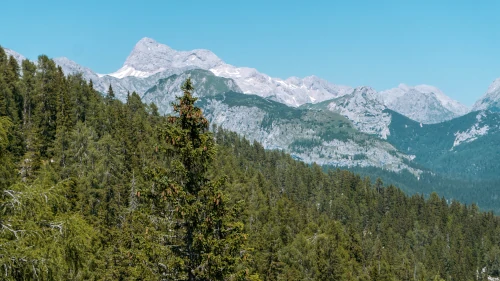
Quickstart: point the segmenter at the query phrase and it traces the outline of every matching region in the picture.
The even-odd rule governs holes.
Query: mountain
[[[222,93],[231,92],[242,92],[232,79],[224,78],[215,76],[212,72],[200,69],[195,69],[193,70],[189,70],[178,75],[177,74],[158,80],[156,84],[145,92],[141,97],[142,101],[148,104],[152,102],[158,106],[159,111],[163,114],[168,114],[172,113],[171,103],[175,101],[175,97],[183,94],[181,86],[189,76],[192,80],[194,88],[193,95],[197,97],[207,97]]]
[[[327,107],[330,111],[337,112],[350,120],[356,129],[364,133],[376,135],[382,139],[386,139],[389,132],[388,127],[391,121],[390,116],[383,112],[386,108],[377,98],[375,90],[369,87],[358,87],[349,94],[329,101]]]
[[[421,136],[423,123],[427,129],[427,124],[451,118],[468,112],[465,107],[447,97],[437,88],[424,85],[411,87],[402,84],[397,88],[378,93],[370,87],[353,88],[335,85],[314,76],[302,78],[292,77],[284,80],[270,77],[251,68],[240,68],[227,64],[209,50],[178,51],[145,37],[138,42],[119,71],[105,75],[99,74],[66,58],[55,58],[55,62],[67,73],[80,73],[86,79],[92,79],[95,89],[103,93],[112,85],[118,99],[125,100],[128,92],[136,91],[145,103],[156,103],[161,114],[171,113],[171,103],[180,92],[180,85],[187,77],[191,77],[195,85],[194,95],[200,98],[200,103],[211,122],[262,143],[265,148],[283,150],[308,163],[348,167],[376,167],[390,171],[398,172],[406,169],[417,176],[426,170],[441,172],[443,163],[433,152],[440,147],[426,141],[420,143],[424,138],[433,139],[430,135]],[[441,123],[430,131],[437,130],[438,137],[452,141],[442,159],[453,159],[453,152],[461,157],[459,162],[464,166],[462,147],[478,146],[485,140],[482,136],[491,133],[492,123],[487,130],[483,123],[474,124],[469,122],[467,127],[447,127]],[[468,173],[474,177],[490,173],[479,167],[475,172]],[[397,124],[404,124],[411,126],[415,131],[405,131]],[[486,165],[495,166],[494,160],[485,157],[493,162]],[[475,149],[477,155],[481,155],[480,148]],[[463,172],[458,166],[453,172]],[[400,114],[408,115],[413,121]]]
[[[187,67],[183,68],[168,69],[154,74],[144,78],[132,76],[122,77],[124,78],[118,78],[108,75],[102,75],[95,72],[89,68],[82,66],[75,62],[64,57],[54,59],[57,65],[61,66],[64,72],[68,74],[82,74],[85,79],[93,81],[94,87],[97,90],[102,93],[106,93],[111,84],[117,98],[123,101],[125,100],[128,92],[135,92],[142,95],[144,93],[153,86],[159,79],[173,75],[182,73],[191,68]]]
[[[297,106],[308,103],[318,102],[340,96],[352,91],[351,87],[332,84],[315,76],[311,76],[303,78],[291,77],[285,80],[277,78],[273,78],[259,72],[252,68],[243,67],[239,68],[225,63],[213,53],[207,50],[177,51],[150,38],[143,38],[135,46],[123,65],[118,71],[108,74],[99,74],[66,58],[55,58],[56,63],[61,66],[66,73],[74,74],[81,72],[86,79],[92,79],[96,89],[102,92],[106,92],[110,84],[113,88],[118,98],[124,100],[128,91],[135,91],[141,94],[153,86],[159,79],[166,78],[174,74],[180,74],[187,70],[194,69],[208,70],[220,77],[233,79],[241,92],[254,94],[293,106]]]
[[[117,71],[108,75],[118,78],[122,78],[131,76],[135,77],[144,78],[168,69],[182,69],[186,67],[192,66],[203,69],[209,69],[217,66],[223,64],[222,60],[210,51],[206,50],[178,51],[174,50],[166,45],[160,44],[154,40],[149,38],[142,38],[135,46],[122,67]]]
[[[7,56],[13,56],[16,60],[18,63],[20,67],[22,62],[22,61],[26,59],[24,56],[10,49],[4,48],[4,50]]]
[[[290,153],[294,158],[299,159],[307,163],[316,163],[320,165],[327,165],[349,167],[377,167],[393,171],[399,171],[406,169],[416,176],[421,172],[411,164],[412,156],[401,153],[390,144],[374,136],[360,132],[356,129],[349,120],[337,113],[327,110],[311,110],[300,108],[289,107],[280,103],[254,95],[230,92],[210,97],[201,99],[199,104],[203,109],[204,113],[211,122],[244,136],[249,140],[258,142],[268,149],[278,149]]]
[[[422,172],[411,163],[413,156],[398,152],[392,145],[385,141],[380,139],[370,131],[364,132],[357,129],[361,122],[354,123],[340,113],[320,104],[314,107],[292,107],[261,96],[242,93],[233,79],[216,76],[210,71],[198,69],[187,71],[179,75],[175,75],[162,79],[142,96],[142,100],[147,103],[154,102],[162,113],[172,113],[171,102],[175,100],[175,96],[181,95],[180,85],[184,82],[187,77],[191,77],[194,83],[195,90],[193,94],[200,99],[197,105],[201,107],[204,113],[211,123],[240,134],[250,140],[260,142],[266,149],[278,149],[288,152],[294,157],[308,163],[349,167],[377,167],[393,171],[399,171],[406,169],[417,176]],[[361,88],[353,91],[348,97],[370,96],[373,100],[373,89]],[[360,101],[356,108],[362,108],[364,104]]]
[[[237,67],[226,63],[209,50],[200,49],[188,51],[177,51],[150,38],[142,38],[134,47],[121,68],[113,73],[103,75],[92,72],[84,75],[87,79],[92,78],[97,90],[105,92],[110,84],[122,101],[126,96],[127,91],[135,91],[141,94],[154,85],[158,79],[166,78],[173,74],[180,74],[187,70],[197,68],[211,71],[217,76],[232,79],[243,94],[253,94],[280,102],[295,107],[307,104],[313,104],[342,97],[353,92],[353,87],[337,85],[315,76],[309,76],[304,78],[292,77],[286,79],[274,78],[260,72],[253,68],[243,67]],[[432,86],[422,85],[412,87],[402,84],[398,87],[375,94],[385,106],[422,123],[438,123],[467,113],[468,109],[463,105],[449,98],[438,89]],[[70,73],[75,73],[82,69],[74,65],[64,70]],[[68,66],[68,59],[56,59],[57,63],[64,66]],[[86,68],[83,73],[88,73]],[[385,134],[379,132],[380,136]],[[379,120],[375,119],[370,122]]]
[[[489,87],[487,91],[473,106],[473,111],[482,110],[500,111],[500,78],[497,78]]]
[[[198,68],[211,71],[217,76],[233,79],[243,93],[250,93],[265,97],[293,106],[298,106],[305,103],[318,102],[345,94],[351,91],[352,87],[335,85],[317,77],[311,76],[303,78],[291,77],[285,80],[268,76],[259,72],[255,69],[246,67],[236,67],[225,63],[212,52],[208,50],[177,51],[150,38],[142,38],[135,46],[122,67],[116,72],[100,76],[104,77],[109,76],[121,79],[128,77],[146,78],[163,71],[176,69],[183,70],[190,68]]]
[[[437,124],[424,124],[416,122],[394,111],[386,110],[390,114],[392,119],[388,141],[395,146],[398,150],[415,156],[415,161],[431,170],[453,178],[472,180],[500,180],[500,175],[498,171],[500,167],[500,113],[488,111],[480,111],[472,112],[458,118]]]
[[[141,95],[154,86],[159,79],[166,78],[174,74],[178,75],[190,69],[202,69],[212,71],[216,76],[233,79],[241,93],[258,95],[267,98],[295,107],[306,104],[313,104],[342,97],[353,92],[352,87],[333,84],[316,76],[310,76],[302,78],[292,77],[286,79],[274,78],[259,72],[255,68],[241,67],[236,67],[226,63],[209,50],[198,49],[189,51],[177,51],[150,38],[144,38],[138,41],[120,69],[113,73],[107,74],[99,74],[64,57],[54,59],[63,69],[67,74],[82,73],[85,78],[93,81],[95,88],[99,91],[105,93],[111,84],[118,99],[124,100],[129,92],[135,91]],[[466,107],[448,97],[438,89],[432,86],[422,85],[412,87],[401,84],[399,87],[381,92],[376,94],[387,108],[391,109],[422,123],[436,123],[454,118],[469,112]],[[16,57],[23,57],[16,53]]]
[[[433,86],[425,85],[419,85],[412,87],[401,83],[397,88],[382,91],[377,94],[387,107],[416,121],[427,124],[443,122],[466,114],[470,111],[466,106],[450,98],[437,88]]]

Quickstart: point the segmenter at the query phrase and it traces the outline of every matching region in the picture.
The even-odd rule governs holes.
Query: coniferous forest
[[[144,104],[137,93],[129,93],[125,104],[116,99],[112,88],[104,95],[93,89],[92,81],[86,81],[79,75],[67,75],[47,56],[40,56],[36,64],[27,60],[20,65],[0,49],[0,280],[482,280],[500,276],[500,219],[491,212],[481,212],[476,205],[464,205],[456,201],[450,202],[433,192],[429,197],[406,194],[396,187],[342,170],[330,169],[325,173],[321,166],[304,164],[279,151],[267,151],[258,143],[254,143],[208,123],[195,103],[189,78],[183,85],[184,96],[177,98],[172,116],[161,116],[155,104]]]

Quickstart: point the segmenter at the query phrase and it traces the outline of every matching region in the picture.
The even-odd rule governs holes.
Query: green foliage
[[[415,160],[425,167],[445,176],[463,180],[484,181],[500,180],[498,171],[500,165],[498,160],[500,156],[500,133],[497,128],[500,118],[499,113],[489,112],[483,112],[484,117],[478,118],[479,112],[473,112],[452,120],[436,124],[423,125],[395,112],[388,110],[392,117],[388,141],[401,151],[416,156]],[[465,141],[454,147],[457,132],[463,133],[474,127],[480,118],[481,126],[489,126],[488,134],[470,142]]]
[[[279,151],[266,151],[260,144],[215,127],[213,133],[191,94],[194,89],[188,81],[184,86],[185,94],[177,100],[175,116],[161,117],[155,106],[143,104],[136,92],[128,95],[126,103],[101,95],[79,75],[64,76],[50,59],[41,55],[38,66],[26,60],[22,64],[22,77],[16,76],[14,66],[0,85],[2,113],[0,118],[0,275],[2,280],[422,280],[482,280],[500,275],[500,219],[491,212],[481,212],[476,204],[462,205],[458,201],[443,198],[432,192],[432,185],[443,183],[420,178],[426,194],[408,196],[393,185],[385,186],[381,179],[374,182],[351,172],[304,164]],[[321,127],[319,123],[333,121],[328,131],[350,133],[350,124],[337,115],[323,115],[318,111],[301,116],[307,126]],[[261,105],[289,117],[288,122],[296,122],[301,109],[279,111],[275,103],[261,100]],[[228,93],[225,98],[237,105],[239,96]],[[0,48],[0,67],[4,70],[7,61]],[[404,182],[405,175],[392,175],[395,182]]]
[[[236,220],[238,213],[237,209],[229,207],[228,200],[219,189],[226,184],[224,178],[211,182],[206,175],[216,153],[212,136],[208,130],[208,122],[203,116],[200,108],[194,106],[196,98],[192,97],[193,86],[189,77],[182,87],[185,95],[177,98],[178,103],[173,104],[174,111],[179,116],[170,116],[166,127],[161,129],[159,136],[161,144],[160,148],[166,155],[171,156],[170,168],[164,173],[158,173],[154,175],[153,182],[162,192],[171,207],[175,209],[174,213],[176,235],[170,242],[175,245],[173,251],[177,259],[176,267],[179,273],[177,278],[191,280],[224,280],[233,273],[233,267],[241,261],[240,249],[244,242],[243,224]],[[159,196],[152,193],[150,196]]]
[[[0,236],[0,266],[2,270],[1,274],[4,280],[52,280],[73,279],[83,280],[89,276],[91,267],[88,260],[92,255],[92,244],[97,235],[96,231],[89,225],[81,215],[71,212],[71,206],[65,196],[66,191],[72,183],[68,181],[64,181],[52,186],[44,182],[36,182],[31,185],[18,184],[2,192],[0,209],[2,217]]]

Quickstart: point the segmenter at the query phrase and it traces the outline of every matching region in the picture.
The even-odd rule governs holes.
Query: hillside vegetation
[[[395,186],[385,186],[379,179],[374,183],[351,172],[331,169],[325,173],[320,166],[303,164],[281,151],[267,151],[257,142],[252,143],[234,133],[210,126],[190,93],[194,90],[189,79],[183,85],[183,96],[177,98],[173,116],[160,116],[154,104],[144,104],[137,93],[129,94],[125,103],[116,100],[111,86],[104,97],[94,89],[92,83],[77,75],[66,76],[47,56],[40,56],[37,65],[25,60],[20,67],[0,49],[0,192],[0,275],[3,280],[482,280],[500,275],[500,219],[491,212],[481,212],[475,204],[465,206],[456,201],[448,202],[433,192],[427,199],[422,195],[407,195]]]

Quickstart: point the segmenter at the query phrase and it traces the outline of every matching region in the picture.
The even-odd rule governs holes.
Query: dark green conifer
[[[177,268],[181,274],[179,278],[187,280],[224,280],[235,274],[234,269],[243,257],[240,252],[244,243],[243,224],[236,219],[237,210],[234,206],[230,206],[226,196],[220,190],[225,184],[225,179],[211,180],[207,177],[207,173],[211,166],[216,152],[213,137],[208,130],[209,124],[202,114],[201,109],[194,105],[196,98],[192,96],[193,87],[189,77],[182,86],[183,96],[177,98],[178,103],[173,103],[174,111],[177,115],[168,117],[168,122],[160,134],[163,151],[172,158],[171,167],[164,178],[157,178],[157,183],[161,183],[162,195],[169,198],[175,211],[177,238],[171,242],[178,245],[172,249],[178,258]]]

